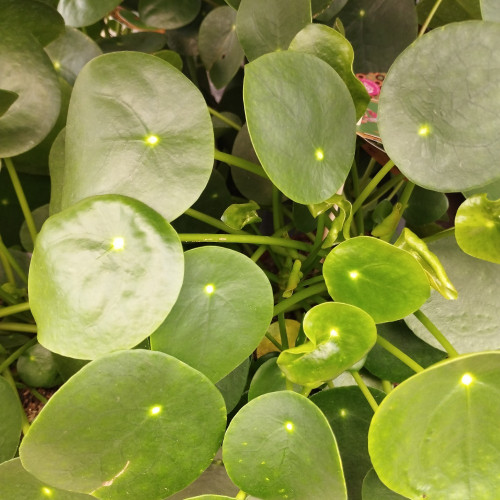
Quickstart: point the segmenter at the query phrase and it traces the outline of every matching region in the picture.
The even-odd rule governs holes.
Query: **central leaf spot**
[[[337,331],[335,329],[331,329],[330,332],[330,337],[337,337],[339,335]]]
[[[155,135],[151,134],[152,135],[147,136],[145,140],[146,143],[151,146],[155,146],[159,141],[159,137]]]
[[[350,278],[355,279],[359,276],[359,273],[356,271],[353,271],[349,272],[349,274]]]
[[[367,12],[363,9],[362,8],[359,12],[359,16],[362,17],[364,17],[366,13]]]
[[[347,414],[346,410],[345,409],[341,409],[340,411],[340,415],[341,417],[345,417]]]
[[[112,242],[112,246],[113,250],[122,250],[124,247],[124,238],[122,237],[115,237]]]
[[[324,159],[324,153],[322,149],[321,148],[317,148],[315,152],[315,156],[316,160],[321,161]]]
[[[53,66],[56,71],[60,70],[61,66],[60,62],[56,61],[54,61],[53,64]]]
[[[431,131],[430,126],[426,124],[419,126],[418,134],[422,137],[425,137],[429,135]]]
[[[288,432],[292,432],[294,430],[294,426],[292,422],[288,421],[289,422],[285,422],[285,427]]]
[[[204,290],[206,294],[210,295],[214,293],[215,289],[214,285],[210,284],[207,284],[204,289]]]
[[[155,415],[159,415],[157,414],[161,413],[162,407],[158,405],[152,407],[149,412],[151,416]]]
[[[473,379],[471,375],[467,373],[463,375],[461,379],[461,383],[467,386],[470,385]]]
[[[42,487],[42,493],[43,495],[48,497],[52,497],[53,493],[53,490],[47,487]]]

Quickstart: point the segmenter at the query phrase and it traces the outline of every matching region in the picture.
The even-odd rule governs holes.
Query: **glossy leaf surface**
[[[355,110],[349,91],[334,69],[323,61],[309,54],[288,51],[264,55],[246,66],[243,92],[248,128],[253,145],[263,167],[269,177],[286,196],[295,201],[304,204],[319,203],[331,197],[343,183],[352,164],[355,141]]]
[[[15,393],[13,389],[4,377],[0,376],[0,463],[10,459],[15,456],[19,442],[22,427],[21,414],[23,410],[20,405]]]
[[[0,487],[2,494],[2,500],[19,500],[23,499],[36,500],[45,500],[49,499],[60,500],[91,500],[95,497],[86,494],[63,490],[59,489],[39,480],[27,472],[23,467],[19,458],[14,459],[0,464]]]
[[[228,6],[213,9],[204,19],[200,27],[198,42],[200,52],[200,56],[205,67],[209,73],[211,80],[217,89],[225,86],[229,83],[243,63],[244,53],[236,34],[236,14],[235,10]]]
[[[325,260],[323,272],[328,290],[334,300],[352,304],[369,313],[377,323],[381,323],[401,319],[420,308],[429,297],[430,289],[425,273],[416,260],[407,252],[377,239],[363,236],[347,240],[333,249]]]
[[[273,300],[271,286],[262,270],[246,256],[235,251],[220,247],[205,246],[193,249],[185,253],[185,273],[183,285],[176,304],[168,316],[151,337],[152,349],[161,351],[176,357],[205,374],[215,383],[230,372],[252,353],[264,335],[271,321],[273,313]],[[237,276],[245,276],[244,286]]]
[[[469,198],[461,204],[457,212],[455,220],[455,236],[458,244],[463,251],[471,256],[495,263],[500,264],[500,200],[493,201],[488,199],[486,195],[476,195]]]
[[[182,248],[176,233],[161,216],[145,205],[135,200],[117,195],[105,195],[86,199],[47,220],[37,239],[29,274],[29,292],[31,309],[38,325],[39,342],[52,351],[67,356],[84,359],[91,359],[114,350],[131,348],[151,334],[163,321],[175,302],[182,284],[183,270]]]
[[[500,54],[497,49],[500,42],[500,24],[469,21],[464,23],[447,25],[422,37],[404,52],[393,65],[384,82],[379,106],[378,125],[386,152],[408,178],[423,187],[441,192],[464,191],[490,182],[499,178],[498,168],[492,160],[500,153],[500,145],[497,140],[498,118],[500,111],[500,88],[490,79],[491,72],[500,67]],[[472,43],[480,38],[481,44]]]
[[[368,453],[367,441],[369,425],[374,413],[357,385],[349,387],[340,387],[321,391],[313,395],[311,399],[320,409],[328,420],[337,441],[341,458],[346,481],[349,500],[361,500],[361,486],[366,473],[372,466]],[[375,389],[370,390],[378,404],[386,397],[384,393]]]
[[[210,463],[220,444],[226,423],[226,411],[222,396],[206,377],[178,360],[162,353],[138,350],[113,353],[88,364],[63,385],[49,401],[31,427],[21,446],[20,457],[26,469],[41,480],[55,486],[93,494],[102,499],[145,498],[159,500],[183,488],[197,477]]]
[[[120,4],[122,0],[86,0],[83,2],[76,0],[59,0],[57,8],[65,21],[66,25],[76,27],[81,27],[88,26],[95,23],[105,16],[116,7]]]
[[[320,24],[309,24],[295,36],[290,45],[290,50],[308,53],[316,56],[328,63],[340,76],[348,88],[355,105],[357,120],[362,117],[370,99],[370,98],[363,84],[354,74],[352,69],[354,57],[354,53],[351,45],[339,32],[327,26]]]
[[[238,9],[236,21],[236,31],[239,40],[249,61],[253,60],[266,53],[277,51],[287,50],[291,41],[299,31],[312,21],[311,14],[311,4],[309,0],[242,0]]]
[[[339,15],[345,29],[345,35],[352,45],[356,56],[354,63],[354,69],[355,73],[380,72],[387,71],[396,58],[417,36],[417,17],[414,2],[410,0],[349,0],[341,11]]]
[[[179,28],[188,24],[195,19],[201,7],[201,0],[184,0],[180,2],[176,0],[139,0],[138,10],[142,21],[151,26],[157,27],[169,30]]]
[[[29,33],[23,33],[17,26],[11,27],[0,26],[0,67],[16,69],[0,72],[0,89],[16,93],[19,97],[0,118],[0,157],[8,157],[15,156],[29,150],[41,142],[50,131],[55,123],[59,113],[61,97],[57,77],[50,60],[41,47]]]
[[[66,27],[64,34],[48,45],[45,49],[53,63],[55,69],[67,82],[73,85],[79,72],[87,62],[103,53],[98,45],[89,37],[79,30],[70,27]]]
[[[265,500],[283,500],[286,494],[289,500],[316,500],[320,498],[327,500],[347,499],[341,463],[335,438],[326,419],[317,406],[302,396],[287,390],[264,395],[246,404],[233,419],[226,433],[223,445],[223,459],[229,476],[236,485],[246,492]]]
[[[205,102],[201,94],[185,76],[165,61],[151,55],[129,52],[102,55],[86,65],[76,81],[69,109],[66,137],[66,160],[62,205],[66,207],[85,197],[97,194],[116,193],[136,198],[152,207],[169,220],[175,219],[195,202],[207,183],[212,169],[214,150],[212,125]]]
[[[436,292],[432,292],[430,300],[422,306],[422,310],[460,353],[499,349],[500,345],[498,330],[500,323],[500,310],[498,303],[500,276],[500,267],[496,264],[477,259],[466,254],[459,248],[453,238],[447,238],[432,243],[428,246],[438,257],[446,269],[449,276],[458,291],[458,299],[454,301],[448,301]],[[440,344],[433,338],[415,317],[411,316],[405,319],[411,329],[425,341],[434,346],[440,348]]]
[[[278,364],[289,380],[302,385],[316,385],[320,382],[333,379],[362,359],[376,342],[376,326],[371,317],[364,311],[354,306],[337,302],[318,305],[309,310],[305,316],[303,322],[304,331],[311,342],[283,351],[278,358]]]
[[[461,500],[489,498],[492,491],[499,491],[500,487],[497,464],[500,459],[500,435],[498,431],[497,415],[500,410],[500,352],[488,352],[465,356],[445,362],[418,374],[404,382],[390,393],[381,404],[373,419],[369,432],[369,451],[375,470],[380,478],[389,488],[406,497],[414,499],[426,497],[439,499],[450,498]]]
[[[378,335],[387,340],[392,344],[401,350],[424,368],[443,360],[447,357],[446,353],[429,345],[418,337],[407,327],[403,321],[383,324],[377,326]],[[364,367],[374,375],[383,380],[388,380],[394,383],[400,383],[415,374],[413,370],[396,358],[390,353],[379,345],[377,343],[367,355],[366,361]]]

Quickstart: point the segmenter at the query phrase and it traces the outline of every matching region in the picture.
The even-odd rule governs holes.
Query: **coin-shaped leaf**
[[[364,311],[352,305],[335,302],[329,302],[318,305],[309,310],[305,316],[303,322],[304,331],[309,339],[309,343],[283,351],[278,358],[278,364],[289,380],[302,385],[315,385],[319,382],[333,379],[362,359],[366,355],[376,342],[376,326],[371,316]]]
[[[480,21],[469,21],[462,23],[454,23],[433,31],[420,38],[398,57],[385,79],[381,94],[378,119],[380,133],[387,153],[409,179],[423,187],[442,192],[467,190],[490,182],[500,177],[499,169],[492,159],[500,155],[500,144],[497,139],[500,111],[500,88],[490,77],[493,71],[500,71],[500,24]],[[480,38],[481,44],[471,43]]]
[[[85,197],[97,194],[114,193],[134,197],[147,204],[164,216],[168,220],[173,220],[193,204],[202,192],[209,179],[213,164],[214,152],[212,123],[203,97],[196,87],[180,72],[168,63],[155,56],[132,52],[120,52],[97,57],[88,63],[77,78],[70,103],[66,135],[66,160],[62,201],[64,208]]]
[[[38,235],[29,274],[30,305],[38,326],[39,342],[53,352],[76,358],[91,359],[113,350],[131,348],[148,336],[158,327],[172,308],[181,287],[183,274],[183,260],[182,249],[177,234],[159,214],[137,200],[117,195],[105,195],[89,198],[49,218]]]
[[[457,242],[462,250],[468,254],[481,259],[500,264],[500,200],[492,201],[488,199],[486,195],[476,195],[469,198],[461,204],[457,212],[455,220],[455,235]]]
[[[163,323],[151,337],[151,348],[174,356],[200,371],[216,382],[229,373],[254,351],[265,334],[273,315],[273,300],[272,291],[269,281],[261,269],[245,255],[222,247],[205,246],[193,249],[185,253],[185,273],[184,280],[178,300],[170,313]]]
[[[323,271],[328,290],[334,300],[355,305],[370,314],[377,323],[399,320],[420,308],[430,295],[430,287],[424,271],[412,255],[387,243],[371,237],[362,236],[347,240],[333,249],[325,260]]]
[[[498,415],[500,411],[500,352],[486,352],[464,356],[447,361],[430,368],[405,381],[391,392],[380,405],[371,423],[368,442],[371,459],[378,476],[389,488],[406,497],[414,499],[426,498],[483,499],[491,498],[492,492],[500,491],[500,477],[497,472],[500,459],[500,434],[498,430]]]
[[[140,0],[138,8],[141,20],[150,26],[171,30],[187,25],[194,20],[201,8],[201,0],[184,0],[180,2],[176,0]]]
[[[316,500],[320,498],[326,500],[342,500],[347,498],[344,478],[336,441],[327,420],[318,407],[302,396],[290,391],[282,391],[263,395],[246,404],[233,419],[227,430],[223,445],[223,459],[229,476],[235,484],[247,493],[265,500]]]
[[[17,448],[19,444],[22,423],[21,416],[22,409],[14,391],[6,379],[0,376],[0,463],[10,459],[15,456]]]
[[[20,456],[25,469],[39,479],[57,487],[91,494],[102,499],[145,498],[152,500],[160,500],[188,485],[209,465],[220,445],[226,424],[226,411],[222,396],[205,376],[176,359],[162,353],[140,350],[133,350],[109,354],[85,366],[60,388],[47,404],[32,425],[20,448]]]
[[[244,101],[249,133],[257,155],[266,173],[276,186],[290,199],[303,204],[319,203],[331,197],[343,183],[352,164],[355,142],[355,111],[351,96],[343,81],[333,68],[317,57],[304,53],[287,51],[267,54],[245,66]]]
[[[65,20],[66,25],[76,27],[88,26],[95,23],[105,16],[116,7],[120,4],[122,0],[85,0],[85,2],[70,0],[60,0],[58,4],[58,10]]]

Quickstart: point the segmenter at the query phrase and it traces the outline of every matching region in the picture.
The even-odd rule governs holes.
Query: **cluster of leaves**
[[[499,145],[500,90],[493,76],[500,67],[500,11],[495,0],[430,1],[396,0],[123,0],[0,0],[0,217],[0,488],[2,499],[231,499],[436,499],[491,500],[499,489],[500,436],[497,431],[500,371],[498,347],[500,254]],[[379,142],[374,144],[356,134],[371,97],[355,73],[386,72],[378,110]],[[46,405],[30,426],[17,391],[26,388]],[[461,193],[456,215],[448,210],[448,193]],[[48,403],[39,388],[56,388]]]

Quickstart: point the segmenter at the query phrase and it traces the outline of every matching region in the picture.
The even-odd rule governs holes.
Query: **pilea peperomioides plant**
[[[161,500],[168,499],[355,500],[500,500],[500,352],[500,167],[500,85],[500,8],[496,0],[429,1],[399,0],[123,0],[0,0],[0,499],[5,500],[71,499]],[[39,400],[35,414],[24,412]]]

